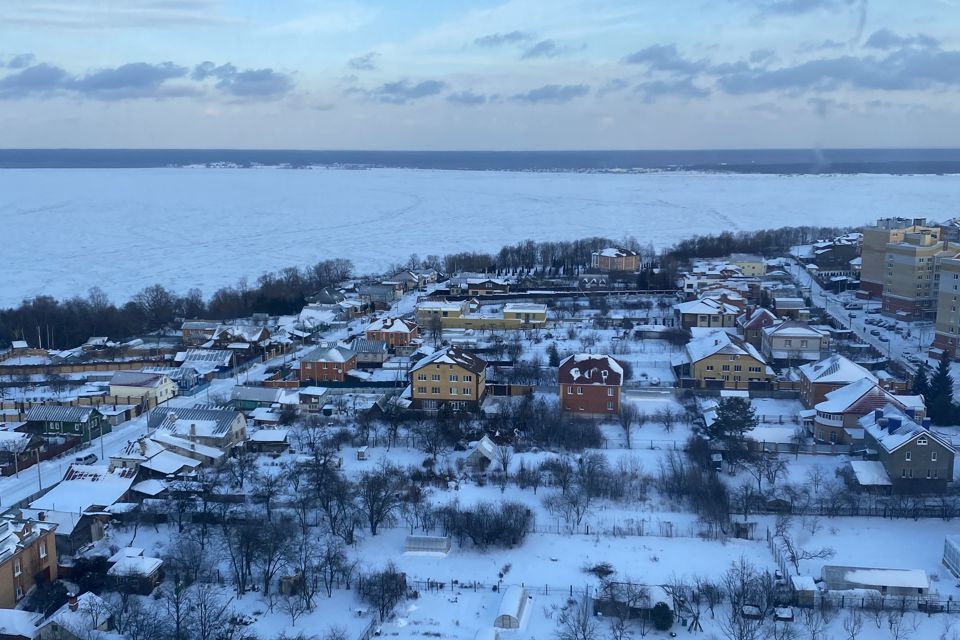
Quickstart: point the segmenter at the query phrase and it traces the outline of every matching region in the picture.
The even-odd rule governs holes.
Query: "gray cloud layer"
[[[352,69],[360,71],[371,71],[377,69],[377,65],[376,60],[379,54],[372,52],[365,53],[366,54],[352,58],[348,61],[347,66]]]
[[[552,104],[563,104],[569,102],[574,99],[585,96],[589,93],[590,89],[589,85],[580,84],[574,85],[567,85],[549,84],[525,92],[513,95],[510,99],[516,102],[531,104],[543,103]]]
[[[504,45],[519,44],[531,40],[534,35],[523,31],[515,30],[507,33],[495,33],[476,38],[474,44],[481,47],[499,47]]]

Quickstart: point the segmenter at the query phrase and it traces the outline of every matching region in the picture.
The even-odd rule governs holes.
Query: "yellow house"
[[[411,393],[412,406],[419,409],[436,410],[445,404],[454,410],[477,409],[485,396],[485,376],[486,362],[475,355],[456,346],[451,346],[417,362],[410,371]]]
[[[740,268],[743,276],[752,277],[760,277],[766,275],[766,262],[762,256],[750,254],[736,253],[730,255],[729,262]]]
[[[705,334],[692,340],[687,344],[684,357],[675,363],[680,378],[695,381],[696,386],[706,388],[749,389],[751,385],[770,383],[774,378],[774,373],[760,353],[754,346],[721,330],[717,330]]]
[[[156,373],[129,371],[119,371],[114,374],[109,382],[110,395],[120,397],[156,400],[157,404],[162,403],[176,396],[178,392],[178,386],[171,378],[164,374]]]
[[[418,324],[428,331],[439,320],[442,329],[464,328],[486,330],[506,330],[535,329],[545,327],[547,320],[547,308],[545,304],[531,303],[507,303],[498,311],[481,311],[475,300],[453,301],[427,301],[420,304],[417,309]]]

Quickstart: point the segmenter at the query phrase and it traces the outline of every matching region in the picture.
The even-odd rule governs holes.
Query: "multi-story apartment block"
[[[885,259],[884,286],[882,296],[882,309],[884,313],[909,321],[931,319],[935,316],[939,291],[940,265],[944,258],[953,258],[960,250],[960,245],[939,240],[939,229],[924,229],[920,231],[906,233],[902,241],[888,244]]]
[[[880,297],[884,290],[886,271],[886,259],[887,245],[899,243],[903,241],[907,233],[921,233],[925,231],[936,234],[939,241],[939,230],[925,226],[926,222],[924,218],[911,219],[901,218],[885,218],[878,220],[875,226],[864,228],[861,249],[861,268],[860,289],[863,294],[876,298]]]
[[[958,341],[960,341],[960,256],[940,259],[939,286],[937,299],[935,333],[932,348],[940,352],[933,355],[943,355],[952,359],[956,357],[958,352]]]

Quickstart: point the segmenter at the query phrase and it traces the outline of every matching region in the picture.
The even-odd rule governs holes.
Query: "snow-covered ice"
[[[252,282],[261,272],[337,257],[352,258],[360,272],[383,269],[415,252],[422,256],[466,250],[492,250],[528,238],[556,240],[598,235],[620,238],[627,235],[662,246],[696,233],[759,229],[789,225],[856,225],[880,216],[947,218],[954,209],[960,176],[693,174],[689,173],[601,174],[444,171],[394,169],[305,171],[183,168],[179,169],[49,169],[0,171],[0,211],[5,231],[5,275],[0,286],[0,305],[11,305],[30,295],[73,296],[99,285],[119,302],[153,282],[183,291],[196,286],[208,294],[245,276]]]

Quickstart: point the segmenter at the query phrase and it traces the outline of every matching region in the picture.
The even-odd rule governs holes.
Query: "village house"
[[[142,437],[136,440],[128,442],[125,447],[118,452],[110,456],[110,469],[131,469],[137,472],[138,481],[153,479],[163,479],[191,474],[203,464],[200,460],[182,455],[154,439],[149,437]]]
[[[245,360],[263,353],[267,351],[271,343],[271,332],[265,327],[259,326],[227,325],[220,325],[211,341],[202,345],[207,348],[228,350],[236,353],[239,359]]]
[[[801,361],[819,361],[829,353],[830,338],[829,334],[803,323],[790,321],[786,321],[766,327],[761,330],[761,351],[768,360],[777,363],[783,363],[790,366]]]
[[[319,413],[330,400],[329,388],[314,386],[300,388],[298,393],[299,399],[299,410],[311,413]]]
[[[764,328],[769,327],[781,321],[769,310],[762,307],[756,307],[754,308],[749,308],[736,319],[736,327],[746,342],[758,349],[762,347],[762,332]]]
[[[174,408],[158,408],[151,411],[148,416],[148,428],[157,430],[153,437],[166,434],[227,451],[246,440],[246,421],[242,413],[235,411],[199,408],[178,407]]]
[[[826,394],[849,384],[865,378],[873,382],[878,382],[878,378],[872,373],[863,367],[838,354],[833,354],[821,361],[804,365],[798,368],[800,380],[800,398],[805,408],[811,409],[826,398]]]
[[[413,365],[410,371],[411,404],[415,409],[436,410],[444,406],[457,410],[473,410],[478,409],[484,398],[486,391],[486,362],[472,353],[454,345],[437,351]]]
[[[810,315],[810,311],[804,299],[800,297],[792,296],[773,296],[772,301],[772,307],[777,316],[791,320],[804,320],[808,319]]]
[[[58,576],[57,550],[54,537],[56,526],[51,523],[29,519],[17,519],[10,516],[0,517],[0,607],[10,609],[15,608],[22,598],[31,590],[39,579],[48,582],[57,580]]]
[[[953,478],[955,451],[948,438],[930,430],[929,418],[923,418],[920,423],[893,404],[888,404],[881,409],[877,409],[861,418],[860,425],[865,431],[864,445],[877,453],[896,491],[907,493],[942,493]]]
[[[727,259],[729,263],[738,267],[744,276],[753,277],[760,277],[765,275],[767,270],[767,266],[763,257],[755,254],[733,253]]]
[[[748,389],[760,386],[766,387],[774,378],[774,373],[758,350],[737,336],[733,336],[723,330],[718,329],[694,338],[686,345],[685,352],[674,360],[674,366],[682,385],[686,380],[688,385],[714,389]]]
[[[678,325],[683,328],[702,327],[733,328],[740,311],[737,307],[714,298],[706,298],[693,300],[673,305]]]
[[[370,339],[356,336],[350,344],[350,349],[356,354],[358,367],[380,367],[389,357],[389,347],[385,341],[377,339]]]
[[[50,616],[39,628],[39,640],[84,640],[101,637],[101,633],[110,631],[113,627],[110,604],[90,591],[79,596],[69,595],[68,602]]]
[[[323,342],[315,349],[300,359],[299,380],[303,383],[334,382],[341,383],[345,381],[348,373],[357,367],[357,354],[345,346],[332,342]]]
[[[161,559],[145,555],[144,549],[137,547],[125,547],[120,549],[106,561],[110,564],[107,574],[114,589],[123,593],[133,593],[141,595],[149,595],[161,581],[163,563]]]
[[[261,428],[251,433],[246,444],[247,450],[252,453],[279,454],[287,452],[291,450],[289,430],[281,428]]]
[[[640,258],[637,252],[629,249],[617,247],[608,247],[603,249],[596,251],[591,254],[591,268],[605,272],[636,272],[640,266]]]
[[[135,400],[142,402],[147,401],[151,404],[160,404],[178,395],[178,389],[176,384],[169,376],[160,373],[127,371],[119,371],[114,373],[109,382],[109,391],[111,396],[119,397],[128,402]]]
[[[207,342],[213,338],[221,323],[216,321],[198,320],[189,320],[183,322],[181,326],[182,340],[184,344],[198,346]]]
[[[589,414],[617,414],[620,408],[621,392],[624,381],[624,371],[622,365],[612,357],[606,355],[578,354],[567,357],[559,363],[558,380],[561,407],[566,411]]]
[[[889,404],[904,412],[916,420],[922,420],[925,416],[925,408],[922,396],[897,396],[882,388],[875,381],[868,378],[862,379],[827,393],[824,400],[816,404],[814,409],[803,412],[808,431],[819,442],[827,443],[856,444],[862,443],[864,436],[863,428],[859,424],[859,419],[877,409]]]
[[[480,311],[476,301],[465,300],[456,302],[444,301],[424,301],[417,308],[418,324],[431,332],[438,322],[442,329],[463,328],[486,330],[510,330],[535,329],[545,327],[547,320],[547,308],[545,304],[531,303],[508,303],[500,307],[500,311]]]
[[[195,348],[176,353],[173,361],[183,367],[188,367],[194,370],[201,379],[208,381],[215,377],[227,375],[231,370],[235,361],[235,354],[228,350]]]
[[[400,346],[407,346],[420,336],[420,328],[415,322],[401,318],[386,316],[374,321],[365,328],[366,339],[384,341],[391,349]]]
[[[0,608],[0,640],[35,640],[38,633],[37,627],[43,622],[44,614],[17,609]]]
[[[369,305],[373,308],[378,309],[384,309],[389,307],[399,296],[399,292],[395,286],[387,284],[365,284],[358,287],[358,294],[361,303]]]
[[[239,385],[233,387],[231,394],[231,404],[235,410],[245,412],[264,407],[268,408],[280,402],[284,392],[283,389],[278,388],[257,386]]]
[[[41,434],[48,437],[73,437],[80,438],[80,443],[87,443],[103,434],[111,432],[112,428],[110,424],[96,408],[88,406],[70,406],[66,407],[49,405],[33,406],[28,410],[26,418],[28,431]]]

